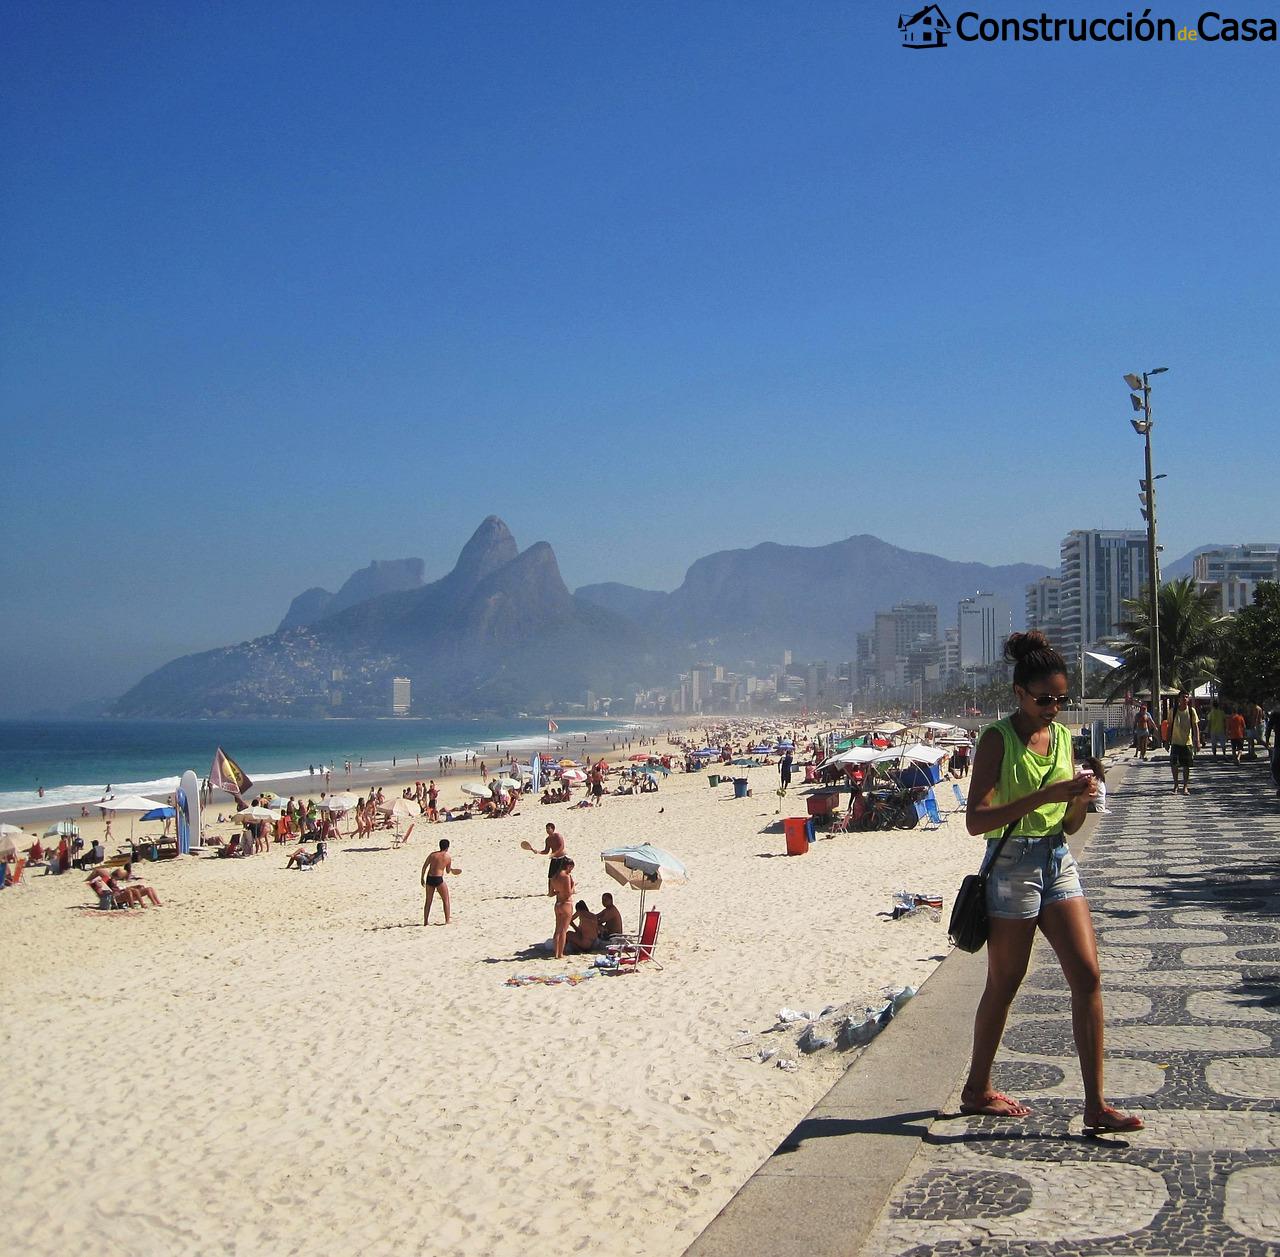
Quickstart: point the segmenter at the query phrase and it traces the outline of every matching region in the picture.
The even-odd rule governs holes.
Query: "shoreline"
[[[476,778],[477,773],[471,765],[457,764],[441,778],[434,758],[408,766],[407,762],[373,761],[360,768],[354,764],[349,778],[339,765],[327,787],[321,773],[266,773],[252,778],[255,790],[260,787],[281,794],[316,795],[343,790],[361,791],[364,787],[393,786],[400,788],[417,780],[460,781]],[[585,753],[610,757],[616,744],[643,739],[664,738],[669,730],[674,735],[686,727],[684,718],[637,717],[625,724],[619,723],[597,731],[552,734],[553,748],[558,758]],[[0,808],[0,820],[23,827],[55,821],[97,819],[101,795],[54,802],[43,801],[15,807]],[[514,748],[524,760],[534,753],[545,753],[545,748],[527,745],[533,738],[525,735],[504,743],[476,743],[466,749],[485,759],[485,748],[496,745]],[[145,788],[150,782],[137,789],[125,782],[113,788],[113,793],[138,793],[163,805],[177,787],[179,776],[175,774],[170,787]],[[231,805],[231,795],[215,790],[212,807]],[[90,818],[80,816],[81,806],[88,807]]]

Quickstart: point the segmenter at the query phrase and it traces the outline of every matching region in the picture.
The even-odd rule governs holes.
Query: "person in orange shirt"
[[[1226,724],[1227,736],[1231,746],[1233,760],[1237,765],[1241,763],[1246,726],[1244,716],[1237,710],[1232,708],[1227,717]]]

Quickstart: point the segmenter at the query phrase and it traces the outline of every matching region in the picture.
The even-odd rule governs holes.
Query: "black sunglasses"
[[[1027,695],[1039,707],[1046,707],[1054,705],[1061,707],[1070,705],[1072,696],[1065,694],[1060,695],[1046,694],[1044,695]]]

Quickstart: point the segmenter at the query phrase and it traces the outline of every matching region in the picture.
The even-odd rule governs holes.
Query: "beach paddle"
[[[522,840],[520,844],[521,848],[527,851],[533,852],[534,850],[530,842],[526,840]]]

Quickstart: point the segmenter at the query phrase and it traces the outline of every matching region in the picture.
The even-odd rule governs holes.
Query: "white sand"
[[[944,923],[886,920],[895,888],[952,893],[982,850],[953,816],[942,829],[821,837],[806,856],[785,859],[782,834],[761,831],[775,820],[776,769],[750,770],[754,797],[737,801],[699,776],[672,775],[657,795],[612,799],[593,811],[524,804],[516,818],[417,827],[408,847],[391,851],[385,838],[336,845],[316,871],[283,871],[284,853],[233,861],[198,858],[139,866],[166,904],[143,912],[93,912],[81,876],[32,877],[26,886],[0,892],[0,977],[8,1080],[0,1110],[0,1184],[7,1249],[30,1254],[311,1253],[555,1254],[596,1248],[602,1237],[634,1257],[679,1254],[853,1059],[850,1053],[799,1057],[792,1035],[768,1034],[779,1008],[882,1000],[881,987],[921,984],[947,949]],[[578,863],[578,891],[595,907],[608,889],[633,924],[639,895],[607,879],[597,853],[611,844],[652,840],[686,860],[692,881],[651,899],[663,912],[658,968],[566,986],[506,988],[511,974],[585,971],[589,959],[519,959],[518,952],[552,933],[544,861],[519,849],[521,838],[539,845],[546,820],[554,818]],[[447,835],[464,874],[452,880],[454,923],[422,928],[418,873],[426,851]],[[750,1059],[762,1043],[802,1060],[795,1074]],[[803,814],[803,796],[793,791],[782,812]]]

